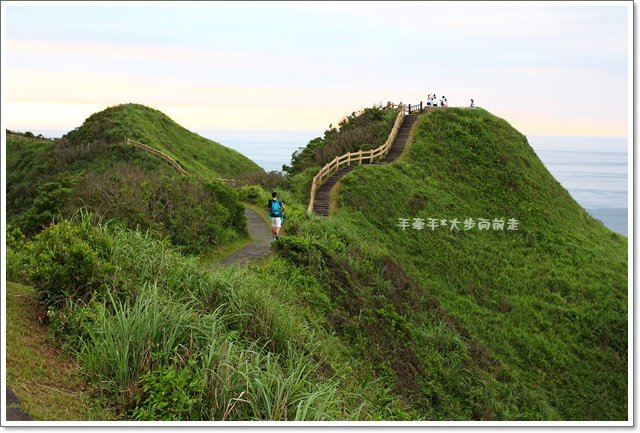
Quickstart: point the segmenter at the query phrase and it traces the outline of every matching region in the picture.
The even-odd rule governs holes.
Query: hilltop
[[[162,112],[143,105],[130,103],[110,107],[87,118],[81,126],[68,133],[63,139],[74,145],[101,141],[109,143],[116,143],[128,138],[143,143],[163,152],[177,161],[191,174],[207,177],[237,178],[247,173],[263,171],[259,166],[241,153],[198,135],[179,125]]]
[[[90,212],[95,221],[104,220],[119,221],[131,228],[149,229],[192,252],[200,252],[247,236],[246,220],[236,192],[223,182],[254,173],[265,173],[260,167],[240,153],[186,130],[159,111],[138,104],[125,104],[108,108],[89,117],[83,124],[58,140],[52,141],[7,134],[7,221],[28,236],[32,236],[57,219],[70,217],[81,210]],[[186,172],[177,170],[166,161],[179,164]]]
[[[403,160],[390,165],[359,167],[341,180],[337,194],[338,210],[329,220],[312,220],[277,246],[280,253],[303,272],[313,274],[326,297],[325,326],[345,340],[374,372],[374,377],[384,377],[414,410],[428,419],[627,419],[627,240],[590,216],[551,175],[523,136],[505,121],[481,109],[447,109],[420,115],[414,130],[415,140]],[[477,227],[484,219],[490,225],[486,231]]]

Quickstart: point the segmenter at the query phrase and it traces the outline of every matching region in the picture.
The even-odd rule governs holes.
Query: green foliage
[[[366,108],[361,112],[352,114],[340,121],[338,128],[331,126],[324,132],[324,136],[313,139],[305,147],[301,148],[292,155],[292,161],[290,166],[283,166],[283,170],[290,176],[303,172],[305,169],[316,166],[321,167],[332,160],[337,156],[350,152],[375,148],[383,144],[391,131],[397,115],[397,111],[393,109],[377,106]]]
[[[285,186],[292,196],[297,202],[308,204],[310,197],[310,190],[314,176],[318,173],[321,168],[320,166],[313,166],[305,169],[301,172],[296,174],[287,176],[285,183]]]
[[[282,172],[276,171],[265,172],[259,171],[261,172],[253,172],[245,174],[239,181],[239,186],[258,185],[269,191],[279,188],[284,182],[285,178]]]
[[[99,230],[92,227],[86,220],[81,224],[73,224],[67,221],[51,226],[36,236],[30,247],[30,279],[39,296],[39,300],[47,307],[62,307],[67,300],[88,302],[94,294],[104,289],[112,274],[113,268],[109,262],[112,246],[110,239]]]
[[[72,192],[70,179],[64,176],[59,176],[55,181],[44,183],[39,189],[31,207],[23,214],[16,218],[16,224],[20,226],[29,235],[33,235],[54,221],[56,217],[61,215],[67,199],[71,196]]]
[[[18,227],[7,225],[6,232],[6,280],[23,284],[28,282],[29,258],[25,243],[26,240],[24,235]]]
[[[53,143],[24,142],[7,140],[7,163],[6,177],[7,185],[7,220],[26,211],[31,205],[41,184],[52,181],[57,169],[51,162]]]
[[[408,157],[391,165],[359,167],[341,181],[337,212],[328,220],[306,215],[302,184],[310,179],[302,172],[287,179],[299,192],[287,191],[287,224],[285,236],[272,245],[277,256],[254,265],[207,271],[149,231],[131,230],[122,226],[93,227],[95,237],[63,223],[48,229],[61,258],[80,250],[80,275],[76,281],[42,267],[33,269],[45,276],[52,274],[64,284],[110,288],[88,303],[65,291],[51,310],[52,326],[71,338],[88,375],[129,418],[179,420],[626,420],[628,403],[627,241],[591,218],[551,176],[520,133],[484,110],[449,109],[420,116]],[[398,218],[516,218],[521,222],[518,231],[449,230],[448,226],[420,231],[397,228]],[[232,205],[240,197],[263,206],[264,188],[247,186],[226,197]],[[111,272],[91,272],[106,262]],[[38,249],[27,246],[35,265]],[[15,232],[10,245],[21,245]],[[141,191],[154,191],[141,183]]]
[[[69,202],[78,194],[78,182],[86,176],[100,176],[103,172],[121,171],[123,167],[136,167],[140,171],[150,175],[161,171],[169,175],[175,175],[168,166],[150,155],[131,147],[119,146],[111,146],[97,143],[90,146],[63,146],[58,143],[30,143],[7,141],[7,220],[14,225],[20,227],[27,235],[32,236],[59,216],[70,217],[78,207],[71,207]],[[112,197],[116,203],[122,197]]]
[[[32,236],[57,219],[72,217],[79,208],[88,209],[97,220],[117,220],[132,228],[150,229],[160,237],[167,237],[190,253],[200,253],[217,245],[232,242],[246,235],[246,223],[243,210],[234,191],[213,179],[220,177],[234,177],[263,172],[257,165],[238,153],[187,131],[156,110],[133,103],[109,108],[92,116],[81,126],[56,143],[8,141],[7,183],[8,221],[23,230],[26,235]],[[121,143],[125,137],[142,141],[178,159],[192,176],[181,177],[160,159],[131,145]]]
[[[133,416],[136,420],[151,421],[178,421],[199,419],[203,404],[202,397],[204,393],[205,383],[204,378],[197,375],[197,367],[195,358],[190,358],[186,367],[178,368],[172,364],[160,366],[157,370],[149,371],[141,376],[142,393],[136,396],[136,407],[133,412]]]
[[[271,196],[269,192],[262,187],[258,185],[246,185],[238,188],[237,192],[240,200],[246,202],[253,204],[257,206],[264,206],[265,204]]]
[[[627,242],[623,237],[610,232],[586,213],[550,174],[528,144],[524,136],[484,110],[447,109],[420,116],[415,131],[416,139],[404,161],[388,166],[362,167],[342,180],[338,200],[340,208],[329,224],[356,235],[363,250],[380,248],[390,253],[427,299],[418,305],[431,305],[432,318],[410,311],[397,317],[385,306],[370,323],[390,320],[409,330],[408,338],[420,358],[428,361],[434,381],[419,394],[453,406],[448,409],[466,419],[626,419],[627,323],[626,278]],[[463,230],[462,221],[467,218],[516,218],[520,223],[517,231],[491,231]],[[397,227],[398,218],[412,218],[459,219],[461,230],[451,230],[449,226],[419,231]],[[449,329],[439,337],[431,333],[434,318],[446,324]],[[468,384],[464,390],[452,386],[457,380]],[[453,370],[452,360],[462,363]],[[445,357],[444,352],[459,353]],[[595,393],[603,397],[594,401]]]

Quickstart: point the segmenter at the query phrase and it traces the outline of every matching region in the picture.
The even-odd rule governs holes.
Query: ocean
[[[546,136],[529,136],[528,141],[538,156],[548,169],[580,205],[612,231],[628,236],[628,147],[626,138],[612,137],[568,137]]]
[[[567,189],[574,199],[592,215],[610,229],[628,237],[628,147],[626,138],[608,137],[528,136],[528,141],[538,156],[556,179]],[[201,135],[238,151],[250,158],[267,171],[282,170],[282,165],[291,163],[291,156],[298,148],[303,147],[312,139],[323,135],[323,131],[233,130],[207,130],[195,131]],[[36,134],[41,133],[47,137],[59,137],[63,133],[59,131],[32,131]]]

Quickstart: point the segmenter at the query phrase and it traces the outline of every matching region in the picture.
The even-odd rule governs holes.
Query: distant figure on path
[[[470,108],[474,108],[475,106],[474,101],[475,100],[471,99]]]
[[[277,192],[273,191],[272,194],[272,198],[268,200],[268,204],[267,205],[272,226],[272,242],[279,239],[279,233],[284,215],[285,207],[283,202],[277,198]]]

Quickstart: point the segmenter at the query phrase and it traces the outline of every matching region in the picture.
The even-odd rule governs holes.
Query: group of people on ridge
[[[426,106],[439,107],[437,106],[443,107],[447,107],[448,103],[446,97],[442,96],[438,102],[438,100],[436,95],[435,93],[433,94],[429,94],[427,99]]]

